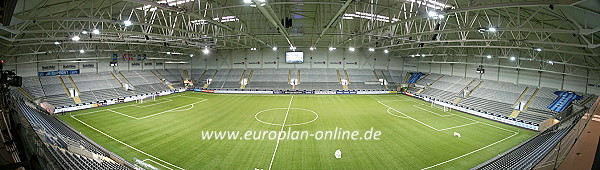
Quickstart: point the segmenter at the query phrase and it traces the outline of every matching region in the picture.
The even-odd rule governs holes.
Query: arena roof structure
[[[0,26],[0,43],[5,50],[4,56],[29,56],[37,54],[58,55],[62,53],[79,53],[83,48],[86,52],[137,51],[160,54],[168,58],[167,52],[184,55],[199,54],[206,48],[217,51],[226,50],[262,50],[274,48],[289,49],[322,49],[335,48],[389,51],[392,56],[408,58],[424,63],[476,62],[472,58],[496,57],[538,63],[539,67],[530,69],[544,71],[547,65],[564,64],[567,69],[589,69],[598,70],[600,62],[598,49],[600,36],[600,3],[595,0],[552,0],[536,1],[514,0],[477,1],[457,0],[264,0],[162,0],[158,1],[140,0],[29,0],[17,2],[10,25]],[[520,62],[510,63],[498,63],[501,67],[519,68]]]

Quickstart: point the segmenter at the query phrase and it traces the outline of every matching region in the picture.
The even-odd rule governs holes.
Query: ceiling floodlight
[[[496,32],[497,30],[497,29],[493,27],[489,27],[491,28],[488,28],[488,31],[492,32]]]
[[[514,57],[510,57],[511,62],[512,61],[516,60],[516,58]]]
[[[310,49],[311,51],[317,49],[314,47],[310,47]]]
[[[335,47],[329,47],[329,51],[332,51],[336,49]]]
[[[279,48],[276,47],[271,48],[275,51]]]
[[[134,24],[130,21],[128,20],[127,20],[122,23],[126,26],[130,26]]]
[[[353,47],[349,47],[349,49],[347,50],[351,51],[355,51],[355,48]]]
[[[202,52],[205,54],[209,54],[209,52],[210,52],[208,48],[205,48]]]
[[[55,45],[60,45],[62,43],[58,42],[54,42]]]
[[[367,49],[372,52],[372,51],[376,51],[374,50],[376,49],[372,48]]]
[[[431,12],[428,12],[428,16],[433,18],[438,16],[439,15],[435,12],[433,11],[429,11]]]
[[[73,41],[79,41],[80,39],[80,37],[79,36],[75,36],[71,38]]]
[[[85,53],[85,50],[82,49],[78,52],[82,53]]]
[[[493,57],[490,55],[485,56],[489,59],[491,59]]]
[[[92,31],[94,35],[95,33],[96,35],[101,33],[100,32],[98,29],[95,29]]]
[[[389,50],[385,49],[387,50],[384,50],[384,53],[389,53]]]

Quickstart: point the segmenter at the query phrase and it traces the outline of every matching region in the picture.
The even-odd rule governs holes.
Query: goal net
[[[446,112],[452,111],[451,110],[451,108],[444,106],[435,104],[434,102],[431,102],[431,106],[430,107],[432,108]]]

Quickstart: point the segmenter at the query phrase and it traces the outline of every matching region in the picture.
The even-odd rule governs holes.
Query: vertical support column
[[[497,72],[497,81],[499,81],[500,73],[500,67],[498,67]],[[498,61],[497,66],[500,66],[500,58],[498,58]]]
[[[517,76],[516,81],[516,85],[519,85],[520,73],[520,69],[519,68],[515,69],[517,70]]]
[[[585,90],[585,94],[588,94],[588,90],[589,78],[589,69],[590,68],[586,69],[586,79]]]
[[[561,91],[564,90],[564,84],[565,78],[566,66],[567,65],[563,64],[562,78],[561,87]]]

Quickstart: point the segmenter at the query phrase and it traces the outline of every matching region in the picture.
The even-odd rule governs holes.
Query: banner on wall
[[[95,68],[95,64],[83,64],[82,67],[85,68]]]
[[[260,62],[250,62],[247,64],[260,64]]]
[[[313,62],[313,64],[326,64],[326,62],[324,61],[320,62]]]
[[[56,66],[54,65],[48,65],[46,66],[41,66],[41,69],[44,70],[56,70]]]
[[[232,64],[237,65],[242,65],[246,63],[244,62],[235,62]]]
[[[140,66],[142,64],[140,63],[131,63],[131,66]]]
[[[52,76],[63,75],[80,74],[80,70],[61,70],[57,71],[42,72],[38,72],[38,77]]]
[[[346,62],[346,64],[353,65],[357,65],[359,63],[357,62]]]
[[[152,66],[154,64],[152,63],[144,63],[144,66]]]
[[[342,62],[330,62],[330,64],[342,64]]]
[[[65,64],[61,66],[63,67],[62,68],[65,70],[70,70],[78,68],[77,67],[77,65],[73,64]]]
[[[267,61],[269,62],[264,62],[264,64],[276,64],[278,62],[274,61],[271,61],[273,62]]]

